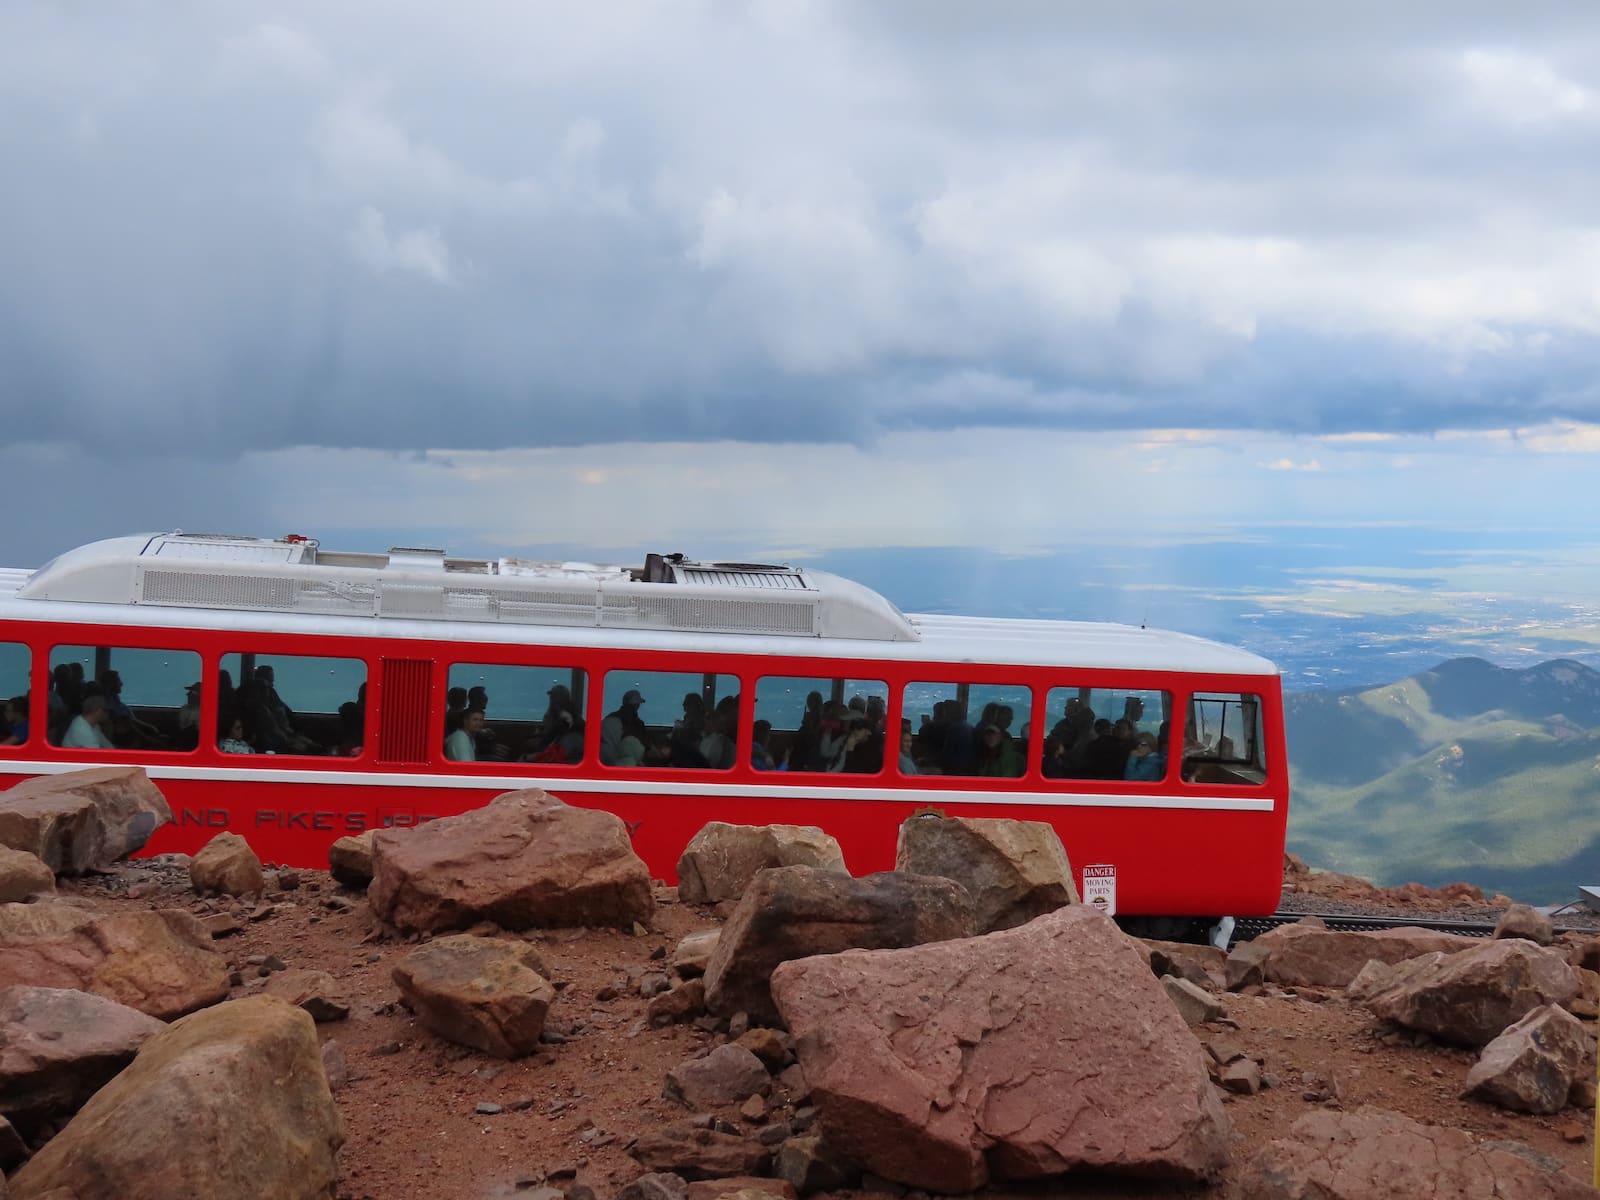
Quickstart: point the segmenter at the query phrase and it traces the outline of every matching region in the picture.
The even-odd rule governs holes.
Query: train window
[[[365,722],[367,667],[361,659],[234,651],[221,657],[218,681],[218,749],[227,754],[279,754],[352,757],[360,753],[365,742]]]
[[[604,717],[598,738],[600,762],[606,766],[730,769],[737,759],[736,743],[740,734],[738,677],[728,675],[619,670],[606,673],[603,696]]]
[[[876,775],[883,765],[888,686],[882,681],[835,678],[768,676],[757,681],[750,764],[758,770],[819,771]]]
[[[188,688],[200,677],[201,657],[192,651],[76,645],[54,646],[50,655],[51,687],[47,705],[49,743],[73,749],[117,749],[192,752],[198,744],[198,702]]]
[[[0,710],[0,750],[26,745],[30,737],[29,708],[31,653],[26,645],[18,643],[0,643]]]
[[[912,735],[910,754],[916,773],[982,777],[1019,777],[1025,772],[1031,727],[1032,693],[1026,684],[955,683],[919,682],[906,685],[901,704]]]
[[[575,764],[582,760],[584,748],[584,712],[588,673],[579,668],[456,663],[448,668],[446,709],[441,733],[445,756],[454,761],[514,761],[554,765]],[[482,719],[467,715],[482,709]]]
[[[1040,750],[1042,774],[1051,779],[1109,779],[1150,782],[1165,779],[1169,761],[1171,694],[1163,691],[1120,687],[1054,687],[1047,693],[1045,715],[1050,724]]]
[[[1220,693],[1194,693],[1189,700],[1184,731],[1182,778],[1199,783],[1258,785],[1265,784],[1266,772],[1261,699],[1256,694]]]

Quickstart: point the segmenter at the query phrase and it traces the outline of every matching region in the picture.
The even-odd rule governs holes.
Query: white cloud
[[[391,237],[383,214],[370,206],[363,209],[348,238],[350,249],[357,260],[380,274],[395,270],[412,273],[446,286],[455,286],[460,282],[450,251],[437,229],[411,229]]]
[[[1460,69],[1476,91],[1485,108],[1498,119],[1519,123],[1530,123],[1592,114],[1595,108],[1595,92],[1559,74],[1548,61],[1536,55],[1507,48],[1473,48],[1460,55]]]
[[[283,75],[303,80],[319,80],[327,76],[332,68],[329,58],[316,39],[300,29],[268,22],[259,24],[244,33],[223,38],[219,67],[223,78],[233,80],[268,78],[274,75]]]
[[[1316,459],[1299,462],[1287,457],[1281,457],[1271,461],[1257,464],[1269,471],[1280,472],[1308,472],[1312,473],[1321,472],[1323,468]]]

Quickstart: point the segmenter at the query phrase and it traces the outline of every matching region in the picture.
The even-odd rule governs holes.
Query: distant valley
[[[1431,886],[1459,879],[1536,904],[1573,900],[1578,884],[1600,884],[1600,671],[1563,658],[1523,669],[1502,668],[1478,658],[1457,658],[1389,685],[1364,689],[1291,693],[1285,699],[1293,793],[1288,847],[1317,867],[1345,871],[1388,885],[1414,880]]]

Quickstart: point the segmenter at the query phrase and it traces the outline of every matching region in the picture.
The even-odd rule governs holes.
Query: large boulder
[[[1588,1054],[1593,1038],[1585,1025],[1561,1008],[1549,1005],[1532,1010],[1487,1045],[1465,1080],[1463,1095],[1484,1099],[1512,1110],[1539,1113],[1556,1113],[1566,1106],[1571,1085],[1588,1068]]]
[[[678,897],[682,903],[707,904],[739,899],[757,872],[766,868],[799,865],[847,871],[838,841],[817,827],[786,825],[748,826],[710,821],[691,840],[677,863]]]
[[[447,1039],[505,1059],[529,1054],[539,1045],[548,1009],[556,994],[537,951],[527,944],[467,935],[455,935],[435,939],[413,950],[391,973],[406,1003],[421,1024]]]
[[[11,1179],[12,1200],[41,1200],[57,1188],[63,1196],[128,1200],[321,1200],[333,1196],[337,1175],[336,1153],[345,1136],[322,1066],[314,1024],[308,1014],[275,998],[262,996],[229,1002],[178,1021],[146,1042],[133,1063],[91,1098],[72,1121]]]
[[[55,873],[74,875],[105,867],[143,848],[157,828],[173,820],[168,802],[140,767],[105,767],[37,777],[22,782],[0,794],[0,844],[36,855]]]
[[[236,897],[259,896],[266,887],[261,863],[245,838],[238,834],[224,832],[216,835],[191,859],[189,870],[192,887],[201,894],[223,894]]]
[[[1562,1173],[1558,1163],[1511,1140],[1479,1143],[1466,1131],[1418,1123],[1397,1113],[1365,1107],[1353,1113],[1318,1111],[1303,1117],[1290,1128],[1290,1137],[1269,1142],[1245,1169],[1240,1187],[1242,1200],[1393,1200],[1404,1197],[1516,1200],[1600,1200],[1600,1192]]]
[[[706,1006],[716,1014],[743,1012],[759,1022],[778,1018],[768,984],[773,970],[780,962],[850,949],[885,949],[969,936],[975,932],[970,899],[960,885],[948,879],[886,872],[858,879],[827,869],[796,866],[766,870],[758,874],[723,927],[705,972]]]
[[[364,889],[371,883],[373,872],[373,842],[378,830],[369,829],[358,835],[340,837],[331,844],[328,851],[330,873],[334,880],[347,887]]]
[[[133,1059],[137,1050],[148,1039],[165,1028],[162,1022],[119,1003],[75,989],[16,986],[0,990],[0,1113],[13,1124],[26,1128],[34,1122],[70,1115]]]
[[[632,849],[625,824],[615,814],[568,806],[538,788],[502,794],[485,807],[409,828],[380,830],[373,839],[373,877],[368,896],[376,916],[403,931],[433,931],[464,928],[487,919],[504,928],[595,926],[629,926],[650,921],[655,907],[648,868]]]
[[[961,884],[972,898],[978,933],[1014,927],[1062,906],[1079,902],[1068,857],[1054,828],[1043,822],[993,818],[942,817],[936,814],[921,814],[903,821],[898,834],[895,867],[897,871],[950,878]]]
[[[1485,1045],[1530,1011],[1547,1004],[1564,1005],[1578,994],[1577,978],[1560,953],[1521,939],[1487,941],[1453,954],[1434,953],[1396,965],[1362,996],[1373,1015],[1451,1042],[1473,1046]]]
[[[20,902],[37,895],[47,895],[55,891],[55,875],[36,854],[0,845],[0,903]]]
[[[1369,960],[1391,965],[1431,953],[1451,954],[1483,945],[1480,939],[1410,927],[1370,931],[1330,930],[1314,919],[1275,928],[1237,947],[1229,957],[1228,986],[1242,986],[1242,982],[1271,982],[1287,986],[1347,987]],[[1239,970],[1243,962],[1259,965],[1259,976]]]
[[[915,1188],[952,1193],[973,1191],[995,1178],[1028,1181],[1082,1168],[1171,1180],[1211,1180],[1228,1161],[1229,1127],[1207,1075],[1204,1052],[1129,939],[1104,914],[1082,905],[1064,907],[1013,930],[901,950],[829,955],[784,963],[772,974],[773,995],[791,1030],[826,1142],[872,1172]]]
[[[193,915],[180,910],[124,911],[105,914],[60,901],[45,903],[0,905],[0,988],[22,985],[78,989],[113,1000],[160,1019],[169,1020],[225,998],[230,990],[226,961],[213,947],[211,936]]]

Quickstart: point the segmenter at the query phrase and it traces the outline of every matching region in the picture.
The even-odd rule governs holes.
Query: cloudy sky
[[[321,533],[370,547],[419,540],[484,552],[585,546],[803,555],[872,546],[968,546],[1015,554],[1083,544],[1141,545],[1150,582],[1173,583],[1161,546],[1317,526],[1481,530],[1489,553],[1556,530],[1578,544],[1600,517],[1593,467],[1600,447],[1600,7],[1451,1],[1333,6],[891,2],[607,3],[66,3],[8,0],[0,16],[0,407],[8,429],[0,460],[13,502],[1,557],[23,565],[93,537],[147,527]]]

